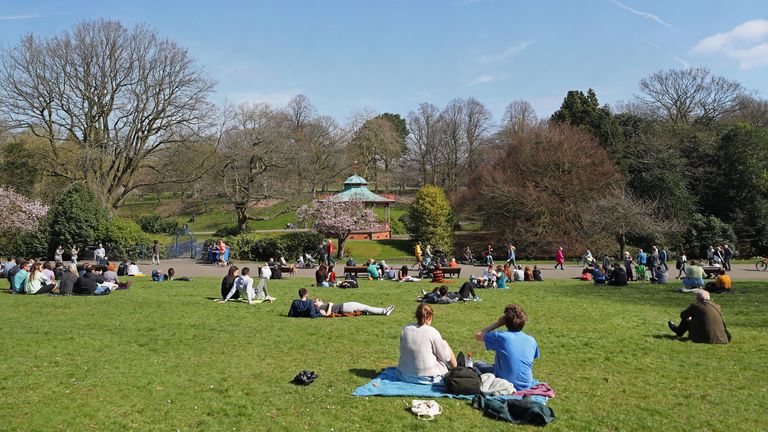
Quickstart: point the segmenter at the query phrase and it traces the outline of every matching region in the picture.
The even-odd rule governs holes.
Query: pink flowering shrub
[[[375,213],[366,207],[362,202],[356,201],[339,202],[314,200],[311,204],[305,205],[298,209],[296,213],[299,220],[311,224],[316,231],[328,237],[335,237],[338,241],[338,251],[340,257],[343,249],[343,242],[352,231],[359,230],[377,230],[382,228]]]
[[[48,211],[48,207],[40,202],[31,200],[9,189],[0,186],[0,233],[14,233],[31,231],[37,228],[39,220],[45,216]]]

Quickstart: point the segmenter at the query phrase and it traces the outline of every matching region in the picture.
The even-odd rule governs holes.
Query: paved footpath
[[[226,269],[215,265],[200,263],[190,259],[171,259],[162,261],[159,267],[162,272],[166,272],[169,267],[174,268],[177,276],[201,277],[223,277],[226,273]],[[753,264],[732,264],[733,271],[729,272],[734,281],[747,280],[761,280],[768,281],[768,272],[757,271]],[[542,271],[543,280],[562,279],[571,279],[576,278],[580,275],[582,268],[575,265],[565,265],[565,270],[554,270],[554,264],[550,265],[540,264],[539,267]],[[461,279],[468,279],[471,274],[479,276],[483,274],[484,266],[474,266],[462,265]],[[153,267],[150,261],[137,262],[141,271],[148,275],[151,273]],[[314,278],[315,269],[297,269],[298,277]],[[256,268],[260,263],[235,261],[239,268],[247,267]],[[669,273],[672,279],[677,275],[678,271],[672,266]],[[338,265],[337,270],[338,275],[343,274],[343,265]],[[518,263],[525,267],[525,262]]]

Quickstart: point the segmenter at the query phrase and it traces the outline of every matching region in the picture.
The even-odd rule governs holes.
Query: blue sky
[[[144,22],[185,48],[218,83],[215,101],[266,101],[280,106],[298,92],[307,96],[322,114],[330,114],[343,123],[356,108],[405,114],[426,101],[441,107],[455,97],[475,97],[489,107],[498,122],[508,102],[524,98],[532,103],[540,116],[548,116],[559,106],[568,90],[594,88],[603,104],[627,100],[638,91],[638,80],[656,71],[688,65],[709,67],[717,74],[739,81],[763,97],[768,97],[768,0],[540,0],[418,0],[367,1],[363,0],[289,1],[105,1],[71,0],[65,1],[5,0],[0,5],[0,45],[10,47],[26,34],[52,36],[83,20],[101,18],[117,19],[128,25]]]

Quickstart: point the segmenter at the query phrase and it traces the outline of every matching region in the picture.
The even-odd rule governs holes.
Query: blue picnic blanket
[[[410,383],[398,380],[395,367],[391,367],[383,370],[381,374],[366,384],[357,388],[353,392],[353,396],[410,396],[422,398],[437,398],[444,397],[471,400],[475,395],[459,395],[448,393],[446,388],[442,383],[436,384],[418,384]],[[548,400],[546,397],[533,395],[531,399],[536,402],[546,404]],[[494,396],[495,399],[522,399],[522,396]],[[540,383],[535,380],[534,384]]]

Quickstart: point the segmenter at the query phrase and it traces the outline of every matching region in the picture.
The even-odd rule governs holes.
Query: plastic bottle
[[[473,366],[473,362],[471,352],[468,352],[467,355],[465,362],[465,366],[468,368],[474,367]]]

